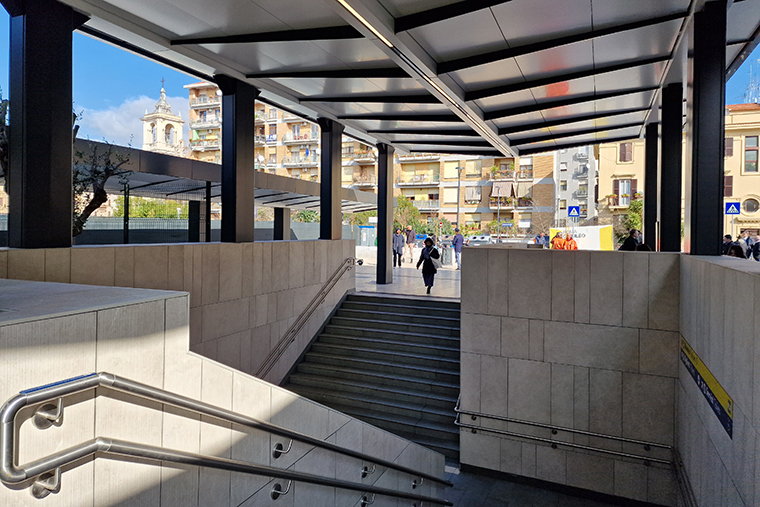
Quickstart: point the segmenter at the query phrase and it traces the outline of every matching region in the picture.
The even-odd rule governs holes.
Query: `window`
[[[725,151],[724,156],[727,157],[732,157],[733,155],[733,139],[732,137],[728,137],[726,138],[725,139]]]
[[[632,162],[633,156],[633,147],[631,142],[624,143],[620,143],[619,148],[619,162]]]
[[[622,179],[613,181],[613,201],[612,205],[619,206],[629,206],[631,200],[635,195],[637,191],[637,179]]]
[[[747,136],[745,139],[745,172],[758,173],[758,136]]]
[[[742,204],[742,208],[745,213],[750,214],[756,213],[760,207],[760,201],[754,198],[750,198],[745,200]]]
[[[567,180],[560,180],[560,191],[567,191]]]
[[[733,194],[733,176],[724,175],[724,197],[731,197]]]
[[[587,197],[588,195],[588,184],[580,184],[577,191],[577,196],[580,197]]]
[[[299,136],[300,136],[300,125],[296,124],[295,124],[291,126],[292,130],[292,133],[295,139],[296,138]]]
[[[564,199],[560,199],[559,202],[559,208],[562,209],[566,209],[567,207],[567,201]]]
[[[560,170],[563,171],[567,171],[568,167],[567,162],[560,162]]]

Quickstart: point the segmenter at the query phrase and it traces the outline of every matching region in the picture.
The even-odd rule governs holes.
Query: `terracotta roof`
[[[726,108],[730,111],[760,111],[760,104],[754,103],[749,103],[745,104],[735,104],[727,105]]]

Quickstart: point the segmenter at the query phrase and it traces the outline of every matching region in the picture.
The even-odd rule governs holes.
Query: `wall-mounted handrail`
[[[16,446],[15,417],[23,408],[37,406],[40,413],[47,414],[47,403],[78,393],[97,388],[107,388],[137,397],[162,403],[227,422],[264,431],[343,455],[369,462],[451,487],[450,482],[438,477],[324,441],[244,415],[108,373],[102,371],[23,391],[6,402],[0,410],[0,480],[9,484],[21,482],[54,470],[63,462],[69,463],[100,450],[107,439],[97,439],[21,467],[15,466]],[[162,452],[177,452],[163,449]]]
[[[298,334],[340,279],[344,273],[351,269],[355,263],[355,257],[347,257],[328,279],[320,290],[312,299],[268,355],[263,362],[256,374],[257,377],[263,378],[268,374],[290,345],[295,341]]]
[[[638,440],[552,425],[464,410],[460,410],[460,399],[455,407],[455,425],[476,431],[481,431],[547,443],[553,447],[562,446],[586,450],[656,463],[672,465],[672,461],[662,459],[654,457],[635,454],[557,440],[500,429],[474,425],[461,422],[461,415],[468,415],[474,418],[478,417],[511,423],[543,428],[550,430],[555,434],[560,431],[633,444],[642,446],[647,451],[654,447],[672,451],[672,446],[658,443]]]

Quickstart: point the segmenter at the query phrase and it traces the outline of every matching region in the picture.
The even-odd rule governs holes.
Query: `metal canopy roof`
[[[448,152],[501,156],[532,153],[565,147],[639,137],[651,111],[655,110],[673,58],[684,58],[679,45],[695,11],[700,9],[705,0],[312,0],[216,0],[62,0],[92,17],[82,30],[207,78],[220,73],[246,80],[262,90],[262,99],[273,101],[306,116],[328,116],[347,125],[347,133],[394,145],[405,151]],[[729,76],[754,48],[760,36],[760,1],[729,0],[727,62]]]

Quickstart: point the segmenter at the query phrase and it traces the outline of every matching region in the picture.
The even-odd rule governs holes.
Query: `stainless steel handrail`
[[[15,442],[15,418],[19,411],[28,406],[39,406],[35,418],[61,417],[63,409],[61,398],[96,388],[105,388],[169,405],[226,422],[260,430],[354,458],[369,462],[451,487],[450,482],[429,474],[324,441],[244,415],[108,373],[94,373],[23,391],[6,402],[0,410],[0,480],[7,483],[17,483],[53,470],[59,467],[48,458],[33,463],[24,468],[15,467],[14,460],[16,455]],[[94,452],[89,448],[96,444],[91,441],[85,446],[81,445],[54,455],[55,459],[73,461],[81,457],[81,453],[89,454],[100,450],[100,443]],[[48,406],[50,401],[58,401],[58,408],[52,413]]]
[[[266,357],[256,374],[257,377],[265,377],[271,370],[290,345],[294,342],[298,334],[319,306],[324,300],[340,279],[344,273],[348,271],[355,263],[355,257],[347,257],[325,283],[320,291],[317,293],[304,310],[286,332],[273,349]]]
[[[575,448],[650,462],[673,465],[672,461],[662,459],[654,457],[635,454],[568,442],[510,431],[468,424],[460,421],[460,415],[466,415],[543,428],[551,430],[555,434],[560,431],[640,445],[647,451],[654,447],[668,450],[672,450],[672,446],[603,434],[534,422],[462,410],[459,408],[460,400],[458,400],[455,409],[456,416],[454,422],[456,426],[477,431],[483,431],[491,433],[542,442],[550,444],[554,448],[561,446]]]

